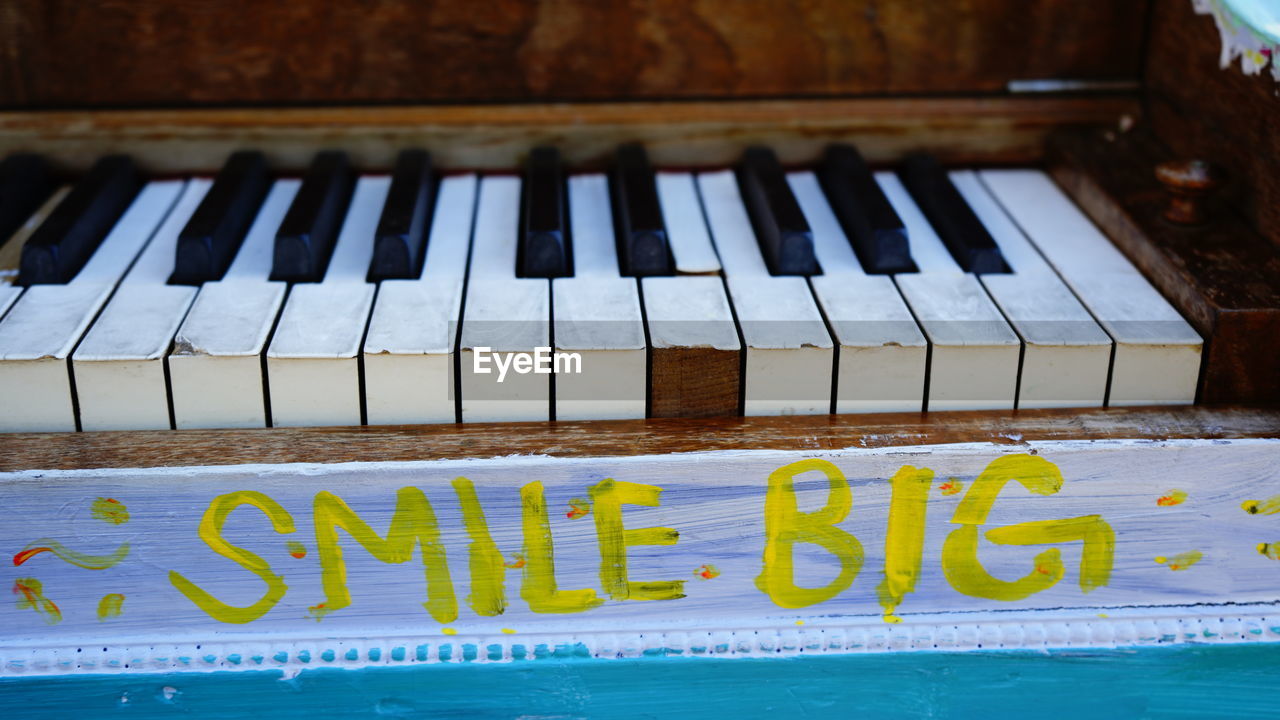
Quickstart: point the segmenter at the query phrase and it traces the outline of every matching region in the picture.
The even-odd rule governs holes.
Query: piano
[[[896,712],[950,667],[969,666],[978,689],[1000,687],[1010,659],[1035,649],[1048,672],[1082,649],[1093,657],[1067,675],[1120,697],[1110,678],[1127,678],[1147,701],[1162,691],[1141,676],[1274,663],[1280,638],[1273,514],[1280,513],[1280,197],[1273,157],[1241,148],[1277,109],[1272,80],[1219,68],[1216,22],[1181,0],[1106,7],[1037,0],[1013,23],[1000,2],[970,10],[776,2],[754,8],[717,0],[697,9],[525,3],[453,16],[456,7],[287,8],[20,6],[0,20],[17,43],[0,81],[0,431],[0,541],[13,600],[0,611],[0,708],[13,717],[137,704],[236,715],[262,703],[289,716],[322,706],[364,712],[590,712],[581,700],[513,687],[487,705],[466,694],[518,676],[581,684],[615,705],[681,711],[778,705],[770,692],[669,706],[668,661],[719,693],[771,679],[874,713],[879,706],[814,674],[890,683],[893,662],[916,673],[886,707]],[[1252,691],[1239,688],[1235,706],[1175,692],[1200,713],[1247,711]],[[303,689],[282,701],[261,680],[283,675]],[[1053,688],[1047,693],[1088,713],[1102,708]],[[146,28],[190,26],[190,45]],[[333,698],[326,671],[359,689]],[[952,698],[932,698],[933,713],[961,707]]]

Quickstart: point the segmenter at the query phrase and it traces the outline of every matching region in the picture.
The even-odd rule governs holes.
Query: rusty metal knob
[[[1168,202],[1164,212],[1165,218],[1172,222],[1185,225],[1195,225],[1203,223],[1207,217],[1206,208],[1206,198],[1223,183],[1223,174],[1218,168],[1203,160],[1181,160],[1160,163],[1155,169],[1155,176],[1166,190]]]

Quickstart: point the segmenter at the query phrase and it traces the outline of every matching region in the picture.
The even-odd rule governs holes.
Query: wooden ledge
[[[823,451],[849,447],[886,447],[967,442],[1020,443],[1036,440],[1068,440],[1280,437],[1280,407],[1194,406],[1171,408],[953,412],[758,418],[689,419],[316,428],[280,428],[243,430],[103,432],[0,435],[0,470],[156,467],[258,463],[318,463],[479,458],[516,454],[542,454],[560,457],[627,456],[721,450],[766,449]]]
[[[1068,125],[1115,125],[1122,116],[1136,117],[1140,111],[1136,97],[1117,95],[1071,97],[913,98],[427,106],[20,112],[0,113],[0,154],[20,150],[48,154],[70,171],[82,171],[104,152],[129,152],[148,170],[159,173],[215,171],[232,151],[253,146],[267,153],[274,169],[288,172],[304,169],[318,148],[347,149],[357,167],[390,168],[396,151],[413,145],[428,148],[441,168],[514,169],[531,146],[546,143],[560,145],[567,162],[579,167],[602,166],[620,142],[646,142],[654,164],[666,166],[723,166],[736,161],[746,144],[766,143],[787,163],[812,163],[830,141],[852,141],[874,162],[889,162],[912,150],[928,149],[955,163],[1032,163],[1041,157],[1044,138],[1052,128]]]

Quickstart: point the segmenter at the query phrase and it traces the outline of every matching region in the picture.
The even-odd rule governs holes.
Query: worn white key
[[[636,281],[619,274],[607,179],[603,174],[573,175],[568,182],[575,271],[574,277],[552,279],[553,333],[556,347],[555,372],[556,419],[567,420],[645,418],[647,359],[643,320]]]
[[[746,415],[824,414],[830,412],[834,354],[834,345],[804,277],[770,276],[763,259],[732,171],[699,174],[698,182],[711,235],[725,272],[729,292],[746,347],[743,408]]]
[[[721,266],[709,236],[693,176],[688,173],[657,173],[659,199],[673,256],[677,259],[677,275],[670,277],[648,277],[640,280],[650,351],[649,413],[654,417],[722,416],[739,414],[741,384],[741,344],[723,280],[715,274]]]
[[[59,187],[6,241],[0,241],[0,318],[21,294],[22,288],[15,286],[19,273],[22,249],[26,242],[71,190],[71,185]]]
[[[466,422],[549,420],[551,411],[550,281],[542,279],[516,278],[515,269],[522,179],[509,176],[494,176],[481,179],[460,346],[461,421]]]
[[[298,283],[292,287],[267,352],[268,385],[273,426],[326,426],[362,424],[359,357],[377,286],[365,281],[373,250],[373,239],[390,185],[389,176],[363,176],[358,181],[322,283]]]
[[[175,205],[72,356],[72,369],[75,374],[81,426],[84,431],[170,429],[170,414],[164,359],[197,291],[194,287],[165,284],[172,271],[179,235],[213,183],[210,179],[190,180]]]
[[[263,354],[286,293],[287,283],[268,281],[272,266],[275,235],[301,184],[297,179],[285,179],[274,182],[231,265],[221,281],[204,283],[176,335],[174,348],[168,359],[175,425],[178,429],[265,427],[268,420],[265,401]]]
[[[1012,409],[1015,403],[1021,342],[976,277],[961,270],[896,176],[887,172],[878,172],[876,179],[907,228],[911,252],[920,272],[895,275],[894,279],[931,345],[927,405],[929,410],[990,409]]]
[[[185,186],[181,181],[148,182],[77,276],[65,285],[39,285],[28,288],[0,322],[0,396],[8,407],[21,408],[20,412],[0,413],[0,431],[74,431],[76,426],[69,362],[70,354],[142,248],[148,243]]]
[[[839,345],[837,361],[835,413],[917,411],[922,408],[927,360],[927,342],[892,279],[885,275],[869,275],[865,273],[812,172],[796,172],[788,175],[788,181],[813,233],[815,252],[823,273],[810,278],[810,284]]]
[[[1087,406],[1100,407],[1104,404],[1112,346],[1111,340],[991,196],[973,171],[956,171],[949,174],[953,183],[995,240],[1012,272],[986,274],[978,277],[1023,341],[1018,407],[1027,408]]]
[[[721,265],[707,228],[693,174],[684,172],[657,172],[656,177],[656,187],[677,274],[713,274],[720,271]]]
[[[453,383],[454,353],[468,253],[470,247],[478,181],[474,174],[443,178],[435,205],[422,276],[415,280],[390,280],[381,282],[364,347],[365,395],[368,424],[429,423],[455,422],[457,415]]]
[[[1194,402],[1203,344],[1199,335],[1043,172],[1036,170],[981,171],[981,180],[1115,342],[1108,399],[1109,405],[1184,404]]]

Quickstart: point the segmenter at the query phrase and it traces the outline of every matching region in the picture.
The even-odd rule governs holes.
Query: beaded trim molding
[[[377,638],[267,638],[195,644],[178,644],[34,647],[0,647],[0,676],[281,670],[290,678],[305,669],[323,667],[358,668],[446,663],[506,663],[554,659],[608,659],[654,657],[749,658],[896,652],[976,652],[1043,651],[1058,649],[1113,649],[1184,645],[1212,645],[1280,642],[1280,613],[1274,605],[1203,605],[1181,607],[1100,609],[1092,615],[1057,613],[1043,620],[1002,620],[994,613],[970,620],[960,616],[926,615],[889,626],[872,617],[864,622],[818,626],[669,630],[650,633],[594,632],[558,635],[448,637],[400,635]]]

